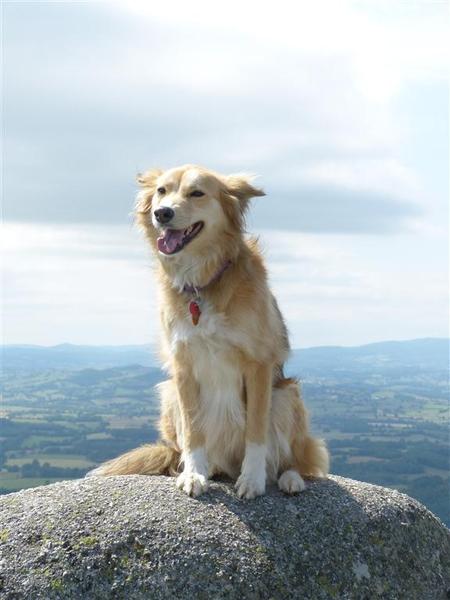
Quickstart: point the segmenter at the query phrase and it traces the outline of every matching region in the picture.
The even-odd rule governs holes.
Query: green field
[[[94,464],[91,460],[89,460],[82,456],[66,455],[58,455],[35,453],[28,453],[19,458],[8,458],[5,464],[6,467],[15,465],[20,467],[35,460],[39,461],[42,464],[48,463],[49,464],[56,467],[69,467],[83,469],[91,468]]]
[[[319,355],[316,366],[313,361],[307,368],[293,362],[286,374],[301,375],[303,395],[310,412],[313,431],[327,440],[331,455],[331,472],[337,474],[399,489],[420,500],[450,525],[448,410],[448,374],[443,368],[433,369],[434,359],[423,367],[394,361],[370,360],[343,365],[323,364]],[[100,369],[26,371],[8,370],[3,377],[4,398],[0,420],[0,493],[83,476],[92,467],[134,447],[157,439],[158,400],[152,387],[164,378],[157,368],[135,366]]]
[[[20,490],[25,489],[46,485],[60,481],[64,480],[64,478],[23,478],[19,476],[15,477],[9,474],[0,473],[0,484],[2,489],[8,491],[8,493]]]

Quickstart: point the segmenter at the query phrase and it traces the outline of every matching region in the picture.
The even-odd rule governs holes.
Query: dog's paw
[[[239,477],[235,485],[237,491],[237,495],[241,498],[249,499],[253,499],[265,493],[265,477],[256,477],[253,475],[247,475],[242,473]]]
[[[104,470],[101,465],[98,467],[93,469],[89,471],[85,474],[85,478],[91,477],[104,476]]]
[[[176,481],[177,487],[185,492],[191,496],[196,497],[205,492],[208,488],[208,481],[206,477],[198,473],[193,472],[189,471],[190,472],[184,472],[179,475]]]
[[[282,474],[278,480],[279,489],[288,494],[295,494],[300,492],[304,490],[306,486],[304,481],[298,472],[291,470],[287,470]]]

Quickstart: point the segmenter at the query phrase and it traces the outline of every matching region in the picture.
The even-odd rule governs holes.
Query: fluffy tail
[[[149,475],[176,475],[180,459],[180,453],[171,447],[161,444],[152,444],[139,447],[101,465],[92,471],[88,472],[86,476],[99,476],[122,475],[136,474]]]
[[[325,477],[329,470],[329,454],[324,440],[308,436],[299,440],[294,444],[293,451],[297,468],[301,475],[307,477]]]

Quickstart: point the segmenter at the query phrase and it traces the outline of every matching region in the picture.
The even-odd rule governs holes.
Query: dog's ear
[[[160,169],[151,169],[141,174],[138,174],[136,179],[142,189],[138,194],[135,207],[136,213],[147,213],[151,208],[151,204],[152,198],[156,190],[156,184],[158,177],[164,172]]]
[[[249,201],[252,197],[265,195],[264,191],[253,186],[251,182],[253,178],[251,175],[241,174],[234,174],[222,178],[223,187],[221,194],[222,207],[230,222],[234,228],[239,231],[243,231],[246,210],[248,207]]]
[[[234,174],[228,176],[225,181],[228,193],[236,198],[239,202],[242,213],[244,214],[248,206],[249,200],[253,197],[264,196],[265,192],[261,189],[255,187],[251,184],[255,176],[244,174]]]

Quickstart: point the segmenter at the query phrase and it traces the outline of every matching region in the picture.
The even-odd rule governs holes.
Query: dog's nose
[[[174,216],[174,212],[171,208],[167,207],[162,207],[154,211],[154,214],[157,221],[162,224],[168,223]]]

